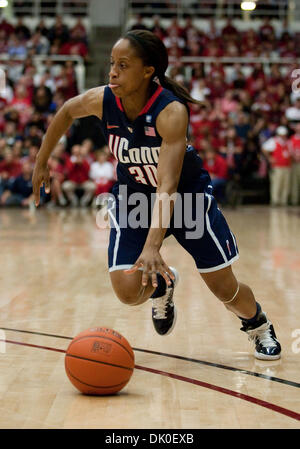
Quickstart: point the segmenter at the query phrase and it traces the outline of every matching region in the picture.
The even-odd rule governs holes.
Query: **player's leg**
[[[110,274],[111,283],[115,293],[119,300],[125,304],[134,306],[139,305],[147,301],[153,293],[155,289],[149,281],[146,287],[142,285],[142,271],[140,270],[130,275],[125,274],[124,269],[119,270],[111,271]],[[130,265],[127,267],[130,268]]]
[[[127,200],[123,196],[118,194],[118,187],[114,187],[112,195],[113,195],[108,213],[110,217],[111,228],[108,252],[109,266],[110,277],[114,291],[119,300],[128,305],[139,305],[152,298],[152,318],[155,329],[161,335],[165,335],[170,333],[174,327],[176,319],[176,310],[172,301],[174,289],[177,279],[177,274],[176,270],[172,269],[176,280],[167,286],[165,279],[161,274],[157,273],[158,287],[154,288],[150,280],[146,286],[142,286],[142,269],[129,275],[123,271],[132,267],[142,252],[148,233],[148,228],[139,227],[133,228],[127,223],[127,219],[130,214],[132,206],[127,203],[125,208],[122,202]],[[121,214],[126,210],[126,216]],[[151,211],[151,203],[149,202],[150,211]],[[152,218],[150,212],[148,217]]]
[[[67,180],[65,181],[64,181],[62,185],[62,189],[66,195],[67,198],[71,204],[71,205],[76,207],[78,204],[78,198],[76,194],[75,195],[76,185],[74,182]]]
[[[85,207],[89,205],[89,204],[92,200],[96,187],[95,183],[92,181],[85,181],[82,185],[81,187],[83,188],[84,192],[80,200],[80,205],[81,207]]]
[[[289,167],[283,167],[282,174],[283,178],[282,183],[282,205],[287,206],[290,194],[291,182],[291,168]]]
[[[274,206],[278,206],[280,201],[280,171],[277,167],[273,167],[271,173],[271,178],[270,176],[271,182],[270,191],[271,201],[271,205]]]
[[[205,273],[199,273],[209,288],[214,294],[226,307],[226,308],[242,318],[248,319],[253,317],[256,312],[256,301],[253,293],[249,286],[238,281],[233,273],[231,265],[216,271]]]
[[[230,230],[226,221],[213,196],[206,194],[204,205],[204,229],[202,237],[194,240],[186,238],[183,232],[174,232],[174,235],[179,242],[193,257],[200,274],[210,289],[219,300],[223,302],[227,309],[233,312],[241,319],[242,325],[241,330],[245,331],[254,342],[256,347],[255,356],[262,359],[276,359],[280,357],[281,348],[276,336],[272,325],[256,300],[251,289],[245,284],[238,282],[231,269],[231,264],[239,257],[238,250],[234,236]]]
[[[248,285],[238,282],[232,271],[231,266],[225,268],[214,272],[204,273],[200,273],[206,284],[215,295],[225,306],[228,310],[234,313],[237,317],[241,319],[242,325],[241,330],[247,333],[255,345],[255,355],[257,359],[272,360],[280,358],[281,351],[281,347],[278,341],[272,324],[268,319],[266,315],[261,309],[260,303],[256,302],[253,292]]]

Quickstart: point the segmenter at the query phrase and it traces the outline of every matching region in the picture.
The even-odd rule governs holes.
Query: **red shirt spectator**
[[[73,37],[73,33],[77,36],[83,41],[85,41],[87,37],[87,32],[85,27],[83,23],[81,18],[78,18],[77,22],[71,30],[71,34]]]
[[[300,124],[297,124],[296,128],[296,132],[289,140],[290,150],[293,161],[300,163]]]
[[[88,53],[88,49],[86,45],[82,42],[78,40],[72,40],[63,44],[60,50],[60,54],[63,55],[78,55],[84,58],[86,57]]]
[[[271,155],[271,159],[270,157],[272,167],[291,167],[291,157],[290,148],[286,134],[283,134],[283,127],[279,127],[277,131],[277,136],[269,139],[263,144],[263,150],[267,152]]]
[[[203,168],[208,171],[208,172],[212,177],[222,179],[227,179],[228,171],[226,160],[219,154],[213,151],[209,150],[208,149],[205,153],[205,159],[203,163]]]
[[[238,34],[238,32],[236,28],[232,23],[232,20],[230,19],[228,19],[226,24],[222,30],[222,36],[226,38],[231,37],[229,38],[236,37]]]
[[[16,160],[13,159],[13,157],[12,153],[9,149],[5,154],[5,159],[0,162],[0,176],[6,178],[6,179],[15,178],[21,174],[22,172],[22,165],[20,161]]]
[[[70,159],[66,161],[65,169],[66,179],[73,182],[77,184],[81,184],[89,180],[89,176],[90,166],[88,162],[79,154],[73,154]]]
[[[14,33],[14,27],[4,19],[2,19],[2,21],[0,25],[0,30],[4,30],[5,33],[8,38],[10,35],[10,34]]]
[[[271,19],[267,17],[264,22],[262,26],[260,27],[259,32],[261,39],[269,39],[270,36],[274,34],[274,28],[271,23],[270,20]]]

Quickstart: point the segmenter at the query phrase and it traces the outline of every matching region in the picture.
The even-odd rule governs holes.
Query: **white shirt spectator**
[[[106,178],[108,180],[112,180],[114,177],[114,168],[113,164],[107,161],[107,162],[102,163],[96,162],[92,162],[90,170],[89,175],[92,180],[96,182],[102,178]]]
[[[292,106],[288,108],[287,109],[285,113],[286,118],[290,121],[300,121],[300,107],[297,107],[297,105],[296,106]],[[298,103],[299,106],[299,98],[296,102],[296,104]]]
[[[271,137],[263,143],[262,148],[264,150],[269,152],[273,152],[275,150],[276,146],[276,139],[275,137]]]

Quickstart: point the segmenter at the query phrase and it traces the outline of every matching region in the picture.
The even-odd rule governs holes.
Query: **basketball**
[[[134,353],[128,341],[119,333],[112,329],[101,327],[86,330],[80,333],[72,340],[67,349],[65,357],[65,368],[67,376],[71,382],[81,393],[91,395],[110,395],[118,392],[125,387],[132,375],[134,368]]]

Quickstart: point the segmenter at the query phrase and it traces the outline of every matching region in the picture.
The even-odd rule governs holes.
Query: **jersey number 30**
[[[149,185],[149,184],[156,188],[157,184],[157,167],[153,165],[143,165],[142,167],[140,166],[133,166],[129,168],[129,172],[135,177],[135,181],[144,184]]]

